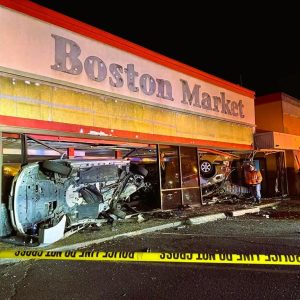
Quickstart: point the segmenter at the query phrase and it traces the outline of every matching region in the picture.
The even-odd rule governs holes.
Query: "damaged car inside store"
[[[3,139],[4,158],[3,171],[3,191],[8,203],[10,222],[16,235],[30,238],[31,242],[51,243],[91,225],[99,226],[104,222],[110,222],[118,218],[123,219],[126,215],[125,204],[131,201],[131,196],[141,190],[140,195],[152,195],[155,185],[145,181],[149,171],[140,163],[130,160],[129,154],[138,152],[136,147],[123,147],[109,144],[73,143],[58,141],[43,141],[27,135],[12,137],[8,133],[8,137]],[[148,144],[148,149],[144,149],[143,153],[151,152],[153,147]]]
[[[228,201],[234,203],[249,196],[249,189],[245,186],[244,179],[244,171],[246,166],[253,161],[251,154],[247,156],[238,155],[221,151],[209,149],[200,149],[200,163],[199,165],[201,177],[202,196],[205,202],[208,203]]]
[[[127,215],[158,210],[178,209],[179,207],[188,208],[227,201],[233,203],[248,198],[249,192],[243,181],[243,168],[253,157],[210,149],[144,144],[128,144],[114,141],[84,140],[77,141],[73,139],[44,136],[7,134],[3,139],[3,188],[4,202],[8,203],[9,213],[9,221],[13,229],[12,235],[21,236],[27,240],[46,244],[54,242],[90,226],[99,227],[103,224],[126,218]]]

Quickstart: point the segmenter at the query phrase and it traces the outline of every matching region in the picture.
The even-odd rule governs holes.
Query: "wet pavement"
[[[130,262],[103,262],[31,260],[16,264],[1,266],[0,271],[1,280],[0,287],[0,299],[12,300],[17,299],[110,299],[231,299],[300,299],[300,272],[298,266],[256,265],[241,264],[235,265],[160,263]],[[300,222],[295,219],[269,218],[265,217],[275,211],[291,211],[294,204],[285,202],[276,207],[264,208],[258,213],[235,217],[231,217],[213,222],[192,226],[183,226],[150,233],[138,236],[120,238],[89,246],[86,250],[101,251],[139,251],[189,253],[233,253],[288,254],[300,255]],[[151,218],[144,223],[151,222]]]

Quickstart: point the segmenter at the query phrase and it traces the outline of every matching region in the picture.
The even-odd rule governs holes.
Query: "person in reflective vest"
[[[256,170],[255,166],[252,164],[250,164],[245,173],[245,181],[248,186],[249,186],[251,194],[254,198],[254,203],[260,203],[261,201],[261,185],[262,179],[263,179],[260,171],[258,170]]]

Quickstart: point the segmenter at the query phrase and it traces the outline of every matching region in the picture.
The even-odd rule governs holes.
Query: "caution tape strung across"
[[[150,252],[111,252],[89,251],[60,251],[38,250],[29,250],[19,251],[8,250],[4,251],[0,251],[0,259],[31,259],[54,260],[71,260],[94,261],[110,261],[133,262],[151,262],[174,263],[183,263],[234,264],[287,265],[291,265],[300,266],[300,255],[288,254],[240,254],[218,253],[184,253],[162,252],[148,253]]]

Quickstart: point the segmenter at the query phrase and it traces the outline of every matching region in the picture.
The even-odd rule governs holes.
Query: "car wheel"
[[[102,203],[103,201],[103,197],[100,193],[98,194],[97,194],[94,192],[88,187],[83,187],[83,188],[79,190],[83,198],[87,203],[91,204],[98,203]]]
[[[203,160],[201,161],[200,162],[200,173],[204,178],[208,178],[213,176],[215,174],[216,170],[215,166],[209,161],[207,160]]]
[[[42,167],[47,170],[58,173],[59,174],[67,176],[70,174],[71,170],[71,168],[67,166],[57,162],[53,161],[45,161],[42,163]]]

